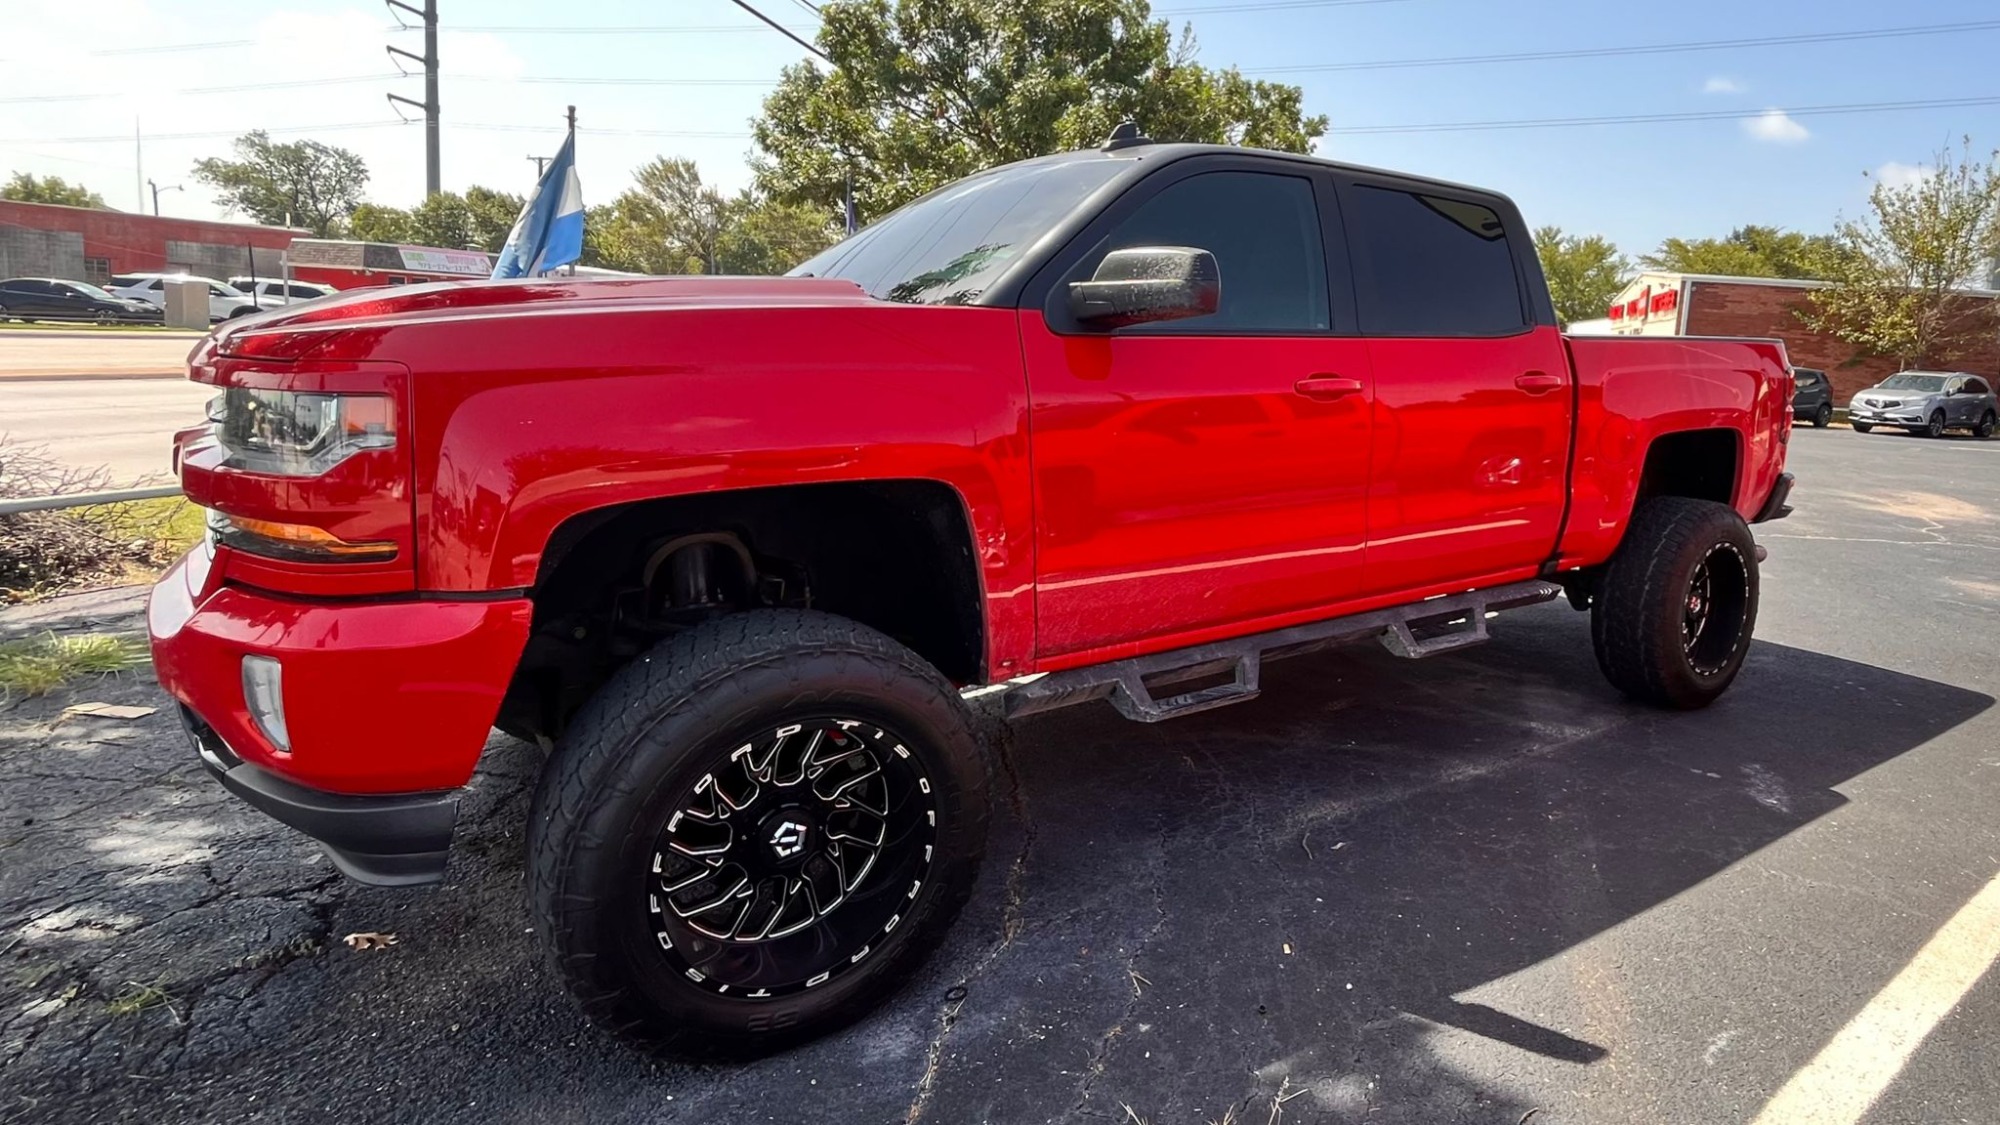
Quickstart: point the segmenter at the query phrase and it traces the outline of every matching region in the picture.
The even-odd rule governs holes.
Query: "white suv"
[[[334,295],[339,291],[330,286],[304,281],[242,276],[229,278],[229,284],[247,295],[261,309],[277,308]]]
[[[139,300],[164,309],[165,301],[163,283],[168,282],[190,281],[207,284],[209,293],[209,319],[213,323],[256,312],[259,307],[250,297],[224,282],[185,273],[134,273],[114,276],[106,287],[113,295]]]

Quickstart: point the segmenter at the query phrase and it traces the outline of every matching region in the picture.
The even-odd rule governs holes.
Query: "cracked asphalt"
[[[874,1018],[808,1047],[748,1066],[696,1067],[637,1056],[582,1025],[540,960],[521,901],[522,823],[538,752],[496,733],[468,799],[448,883],[431,891],[385,891],[342,883],[311,845],[235,803],[201,771],[143,672],[0,710],[0,1121],[851,1122],[1578,1122],[1747,1121],[2000,867],[2000,444],[1800,430],[1793,441],[1799,512],[1758,532],[1770,549],[1759,638],[1736,689],[1708,712],[1670,716],[1625,704],[1596,673],[1584,618],[1558,603],[1502,618],[1486,647],[1416,663],[1363,647],[1271,665],[1260,700],[1159,726],[1130,725],[1099,704],[1020,724],[980,891],[932,963]],[[1867,1118],[1872,1123],[1994,1121],[2000,981],[1990,972],[1922,1045]],[[0,612],[0,632],[137,627],[135,599],[118,593]],[[63,705],[85,699],[162,706],[143,720],[60,719]],[[361,953],[339,943],[353,931],[396,932],[396,946]]]

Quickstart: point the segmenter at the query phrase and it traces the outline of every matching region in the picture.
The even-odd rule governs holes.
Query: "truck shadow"
[[[1260,1118],[1279,1091],[1306,1091],[1285,1108],[1324,1120],[1516,1120],[1533,1107],[1444,1064],[1432,1044],[1462,1033],[1563,1065],[1592,1066],[1614,1050],[1587,1031],[1593,1014],[1619,1023],[1616,960],[1556,986],[1552,1015],[1504,1011],[1463,995],[1575,949],[1709,879],[1847,803],[1835,786],[1919,747],[1991,707],[1989,696],[1820,654],[1760,641],[1737,688],[1710,711],[1672,716],[1621,701],[1593,667],[1583,617],[1553,608],[1509,618],[1494,646],[1417,665],[1356,649],[1271,665],[1259,701],[1151,728],[1126,723],[1099,706],[1023,723],[1014,755],[1031,836],[1019,889],[1019,937],[980,986],[1008,1015],[952,1042],[983,1065],[937,1079],[938,1120],[1060,1118],[1132,1108],[1150,1121],[1218,1121],[1231,1106]],[[1082,1086],[1034,1094],[1082,1058]],[[1047,1029],[1039,1040],[1004,1045],[997,1038],[1023,1026]]]

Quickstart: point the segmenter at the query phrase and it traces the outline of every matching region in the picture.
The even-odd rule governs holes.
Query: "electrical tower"
[[[386,96],[391,100],[424,110],[426,123],[426,198],[440,194],[441,188],[439,73],[437,0],[424,0],[421,9],[399,0],[384,0],[393,13],[396,8],[422,19],[424,31],[424,54],[419,56],[392,46],[386,48],[392,56],[400,56],[423,64],[425,76],[425,100],[420,102],[393,93]]]

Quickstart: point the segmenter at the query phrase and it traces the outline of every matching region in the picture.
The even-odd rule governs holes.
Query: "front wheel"
[[[1873,424],[1864,422],[1851,422],[1850,425],[1854,432],[1864,434],[1871,432],[1873,428]]]
[[[617,673],[577,715],[538,784],[529,832],[528,895],[545,948],[586,1014],[599,1025],[653,1051],[701,1058],[762,1055],[833,1030],[866,1013],[896,988],[936,946],[970,892],[987,830],[988,758],[954,689],[915,653],[863,625],[822,613],[772,610],[728,616],[670,638]]]
[[[1812,423],[1815,428],[1827,428],[1833,420],[1833,409],[1829,403],[1822,403],[1813,416]]]
[[[1974,436],[1980,439],[1990,439],[1995,432],[1997,419],[1995,411],[1987,410],[1973,429]]]
[[[1641,503],[1620,546],[1606,567],[1593,605],[1592,638],[1598,664],[1609,681],[1629,698],[1683,711],[1704,707],[1724,692],[1739,672],[1752,636],[1759,597],[1759,578],[1753,537],[1741,517],[1725,504],[1679,497],[1660,497]]]
[[[1940,438],[1944,435],[1946,427],[1946,415],[1941,409],[1933,411],[1929,417],[1925,426],[1921,430],[1915,431],[1931,438]]]

